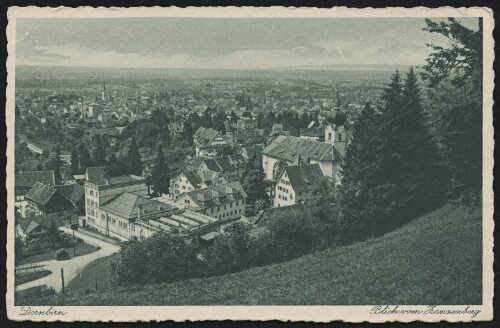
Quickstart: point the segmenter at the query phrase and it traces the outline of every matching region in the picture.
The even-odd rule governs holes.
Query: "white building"
[[[262,164],[266,179],[273,181],[276,169],[279,168],[277,164],[281,161],[285,162],[288,166],[302,164],[318,164],[325,176],[334,177],[339,172],[343,157],[336,148],[334,144],[304,139],[298,137],[288,136],[278,136],[275,140],[264,149],[262,153]]]
[[[311,164],[307,165],[288,166],[284,167],[275,184],[273,206],[278,207],[286,206],[304,203],[313,197],[313,191],[320,179],[324,177],[319,164]]]
[[[174,201],[176,203],[185,207],[186,209],[198,212],[208,216],[222,220],[231,220],[240,218],[244,212],[245,208],[245,201],[246,195],[243,188],[239,182],[235,182],[224,185],[216,186],[202,189],[186,193]]]

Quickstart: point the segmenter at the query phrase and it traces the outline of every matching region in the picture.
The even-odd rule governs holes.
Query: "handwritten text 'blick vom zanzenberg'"
[[[470,315],[473,319],[482,311],[473,309],[468,306],[462,309],[443,309],[438,306],[427,306],[427,308],[423,310],[421,309],[400,309],[399,306],[374,306],[370,312],[370,314],[389,315],[417,315],[421,314],[428,315]]]

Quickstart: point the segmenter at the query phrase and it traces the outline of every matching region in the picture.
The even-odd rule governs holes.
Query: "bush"
[[[65,249],[62,248],[56,251],[56,260],[61,261],[65,260],[69,260],[70,259],[70,255],[69,254]]]

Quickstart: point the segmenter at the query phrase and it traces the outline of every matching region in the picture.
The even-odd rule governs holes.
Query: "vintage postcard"
[[[7,310],[9,319],[20,321],[60,321],[253,320],[379,322],[399,321],[454,322],[484,321],[493,319],[493,27],[493,12],[487,8],[407,8],[364,9],[336,8],[62,8],[12,7],[8,9],[7,168],[8,211]]]

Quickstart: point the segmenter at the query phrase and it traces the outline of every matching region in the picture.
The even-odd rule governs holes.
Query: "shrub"
[[[56,251],[56,260],[61,261],[70,259],[70,255],[69,254],[65,249],[62,248]]]

